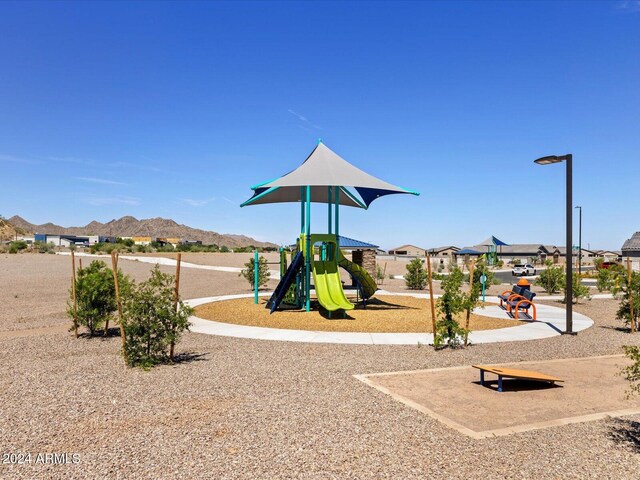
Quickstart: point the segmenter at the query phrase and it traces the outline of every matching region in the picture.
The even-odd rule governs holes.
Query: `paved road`
[[[511,270],[508,271],[502,271],[494,273],[495,277],[499,279],[502,283],[515,283],[516,279],[521,277],[516,277],[512,275]],[[536,269],[537,275],[533,276],[529,276],[523,277],[532,282],[537,278],[540,271],[540,269]],[[588,270],[592,270],[594,267],[582,267],[582,271]],[[588,285],[594,282],[585,282],[583,279],[583,283]],[[578,271],[574,269],[574,273]]]

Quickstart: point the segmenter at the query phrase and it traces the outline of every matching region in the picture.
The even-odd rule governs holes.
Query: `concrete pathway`
[[[412,345],[433,343],[433,333],[384,333],[336,332],[314,331],[281,329],[240,325],[207,320],[192,316],[190,320],[192,325],[190,330],[197,333],[242,338],[317,343],[385,345]],[[538,322],[528,321],[519,326],[491,330],[473,331],[469,336],[471,343],[490,343],[532,340],[557,336],[565,329],[565,309],[547,305],[538,305]],[[252,297],[252,294],[238,294],[188,300],[184,303],[194,307],[210,302]],[[509,318],[505,311],[494,305],[478,308],[473,311],[479,315],[501,318]],[[584,315],[574,312],[573,316],[573,330],[578,332],[592,326],[594,321]],[[428,294],[399,294],[383,291],[377,291],[382,295],[413,296],[419,298],[427,298]],[[270,296],[270,293],[264,293],[260,296]]]
[[[161,257],[137,256],[125,255],[119,255],[119,259],[142,262],[143,263],[157,264],[165,266],[176,266],[177,260],[169,258]],[[214,271],[218,271],[236,273],[240,273],[242,268],[237,267],[215,266],[197,264],[181,261],[181,267]],[[80,252],[75,254],[75,256],[80,257],[105,258],[110,258],[110,255],[102,254],[92,254]],[[271,278],[278,280],[280,276],[279,270],[270,270]],[[64,255],[69,256],[71,252],[55,252],[59,255]]]

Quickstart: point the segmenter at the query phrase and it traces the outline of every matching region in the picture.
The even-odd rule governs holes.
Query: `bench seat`
[[[533,371],[515,369],[498,367],[499,366],[473,365],[472,367],[480,370],[480,384],[484,387],[485,379],[484,374],[486,372],[498,375],[498,392],[503,392],[503,387],[502,378],[510,378],[537,381],[555,384],[555,382],[562,382],[565,380],[545,374]]]

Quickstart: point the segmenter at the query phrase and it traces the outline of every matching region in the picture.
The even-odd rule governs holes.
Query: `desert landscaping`
[[[0,480],[303,480],[572,480],[640,480],[640,228],[638,224],[640,0],[470,1],[276,1],[0,0],[0,7]]]
[[[345,475],[354,478],[423,478],[436,475],[458,478],[531,478],[539,475],[539,464],[546,464],[548,478],[604,478],[615,472],[615,478],[636,478],[640,467],[638,456],[639,414],[549,427],[493,438],[473,439],[357,380],[354,375],[472,365],[476,363],[505,363],[622,354],[621,345],[640,344],[640,338],[622,331],[614,316],[617,302],[597,298],[574,307],[594,320],[595,325],[576,336],[560,336],[534,341],[472,345],[468,348],[436,351],[426,346],[345,345],[256,340],[187,333],[179,345],[176,363],[158,366],[149,371],[125,366],[119,353],[120,343],[118,336],[74,339],[65,313],[71,275],[68,255],[23,254],[1,256],[0,338],[4,351],[0,397],[0,450],[4,452],[70,452],[79,454],[79,465],[0,465],[0,476],[7,478],[202,478],[214,471],[220,478],[326,478]],[[249,284],[236,273],[183,268],[180,288],[183,299],[251,292]],[[120,259],[121,270],[136,279],[144,278],[153,265]],[[249,256],[227,253],[226,266],[242,267]],[[221,263],[218,258],[205,253],[198,262],[207,265]],[[456,402],[461,412],[469,409],[471,400],[461,396]],[[161,270],[172,273],[174,268],[164,265]],[[638,398],[628,404],[640,408]]]

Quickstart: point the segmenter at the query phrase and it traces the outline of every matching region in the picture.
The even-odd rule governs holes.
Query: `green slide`
[[[352,275],[362,287],[362,294],[365,300],[374,295],[377,289],[377,285],[374,279],[370,276],[368,272],[360,266],[346,259],[339,249],[339,259],[338,261],[339,265]]]
[[[327,260],[327,261],[312,261],[314,283],[315,287],[316,296],[319,302],[327,311],[346,310],[351,310],[355,307],[346,297],[343,290],[337,263],[336,261]]]

